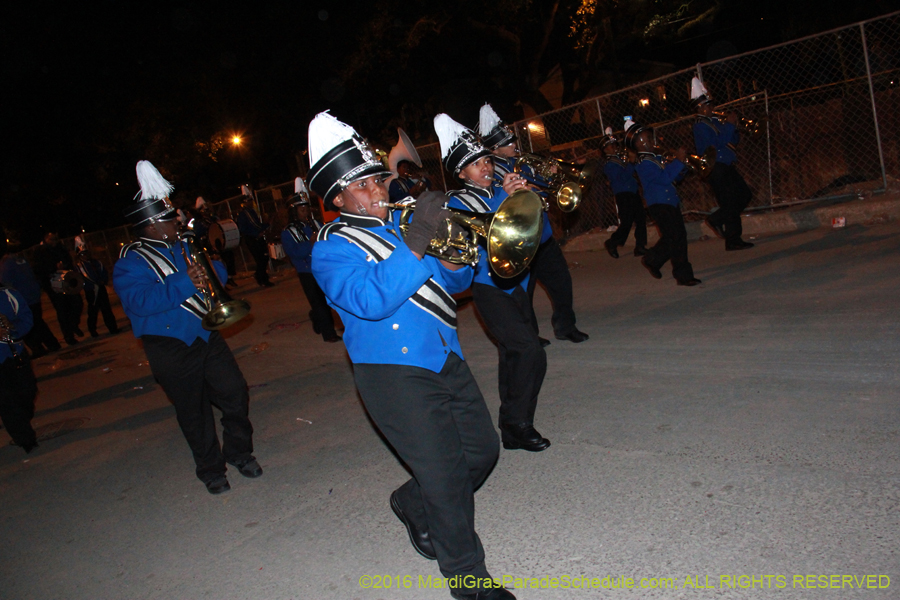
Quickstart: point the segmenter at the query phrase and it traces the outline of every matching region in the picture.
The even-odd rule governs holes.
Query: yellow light
[[[642,107],[646,107],[649,106],[649,102],[650,103],[648,98],[644,98],[640,100],[640,104]]]
[[[532,131],[537,131],[540,129],[540,125],[536,123],[528,123],[527,128]]]
[[[242,141],[242,139],[241,137],[236,135],[232,137],[232,143],[237,146],[238,145],[240,145]]]

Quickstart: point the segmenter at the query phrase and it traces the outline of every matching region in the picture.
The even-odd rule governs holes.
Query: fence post
[[[596,105],[598,113],[601,128],[600,126],[601,132],[605,132],[605,126],[603,120],[602,113],[599,102],[599,98],[598,96],[595,100]]]
[[[862,40],[862,44],[869,87],[876,138],[882,177],[883,185],[883,191],[887,189],[886,171],[877,113],[872,76],[865,32],[864,23],[860,23],[860,31]]]
[[[770,199],[769,204],[770,206],[774,204],[773,175],[771,145],[771,132],[769,124],[769,105],[768,90],[764,90],[765,100],[766,126],[767,148],[767,162],[769,179]]]

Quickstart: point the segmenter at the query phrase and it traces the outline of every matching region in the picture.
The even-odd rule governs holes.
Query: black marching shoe
[[[532,452],[539,452],[548,448],[551,444],[549,440],[545,438],[529,423],[524,423],[517,425],[500,425],[503,448],[510,450],[521,449]]]
[[[725,236],[724,226],[721,224],[712,222],[708,217],[705,222],[714,232],[719,238],[724,238]]]
[[[726,242],[725,249],[727,251],[732,251],[748,249],[754,247],[754,244],[750,242],[747,242],[739,238],[738,240],[730,242]]]
[[[405,514],[400,507],[397,498],[397,492],[396,490],[391,494],[390,501],[390,507],[394,513],[407,529],[410,541],[415,550],[423,557],[430,560],[436,560],[436,556],[433,545],[430,539],[428,532],[420,530]]]
[[[80,328],[76,327],[72,330],[76,337],[84,337],[84,333]]]
[[[494,588],[487,590],[482,590],[475,592],[467,593],[457,590],[451,590],[451,596],[457,600],[516,600],[516,597],[510,592],[504,588]]]
[[[205,482],[207,489],[210,494],[217,495],[230,490],[230,486],[225,475],[221,475],[209,481]]]
[[[694,286],[702,283],[700,279],[694,278],[684,280],[678,280],[676,285],[683,286]]]
[[[232,463],[231,464],[238,469],[239,473],[245,477],[252,478],[260,477],[263,473],[262,469],[255,458],[252,458],[240,464]]]
[[[542,337],[538,338],[542,348],[544,348],[550,345],[551,344],[550,340],[547,339]]]
[[[576,328],[575,327],[572,331],[564,335],[556,335],[556,339],[561,340],[565,340],[570,341],[574,343],[580,343],[589,339],[589,335],[581,331]]]
[[[611,239],[607,239],[604,243],[606,249],[610,256],[616,259],[620,257],[617,250],[617,246]]]
[[[634,252],[633,251],[634,256],[643,256],[647,254],[648,250],[645,246],[641,245],[640,245],[635,247]]]
[[[661,279],[662,275],[661,271],[656,267],[653,266],[648,263],[645,256],[641,258],[641,263],[655,279]]]
[[[328,335],[323,335],[323,341],[330,343],[335,343],[341,341],[342,337],[335,332]]]

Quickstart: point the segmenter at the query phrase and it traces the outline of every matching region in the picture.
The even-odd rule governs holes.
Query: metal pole
[[[860,30],[864,55],[869,88],[878,150],[883,184],[883,189],[887,190],[886,172],[878,119],[874,94],[874,89],[865,33],[864,23],[860,23]]]
[[[601,128],[601,132],[605,132],[605,128],[603,120],[602,113],[599,102],[599,97],[594,99],[596,100],[595,101],[598,113]]]
[[[767,90],[764,90],[765,98],[765,110],[767,118],[766,123],[767,149],[768,170],[770,194],[770,205],[774,204],[774,195],[773,180],[772,165],[771,142],[771,133],[769,125],[769,99]]]
[[[532,139],[531,132],[530,123],[526,122],[526,130],[528,133],[529,148],[529,152],[533,154],[534,153]]]

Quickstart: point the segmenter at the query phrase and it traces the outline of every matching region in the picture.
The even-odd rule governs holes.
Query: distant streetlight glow
[[[234,135],[231,140],[233,145],[237,146],[241,145],[242,141],[241,137],[237,135]]]
[[[650,102],[648,98],[644,98],[640,100],[640,104],[642,107],[646,107],[650,105],[649,104]]]

